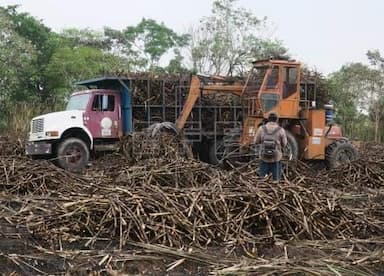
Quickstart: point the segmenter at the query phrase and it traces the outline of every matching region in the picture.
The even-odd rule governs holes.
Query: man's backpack
[[[268,132],[268,130],[266,126],[264,124],[263,128],[264,132],[263,142],[262,140],[261,149],[261,157],[268,158],[268,159],[275,158],[277,155],[278,150],[277,145],[276,136],[275,134],[280,130],[280,126],[276,127],[272,132]]]

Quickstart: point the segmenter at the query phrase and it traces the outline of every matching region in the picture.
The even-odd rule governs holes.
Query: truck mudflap
[[[26,155],[48,155],[52,153],[52,145],[51,143],[43,142],[27,142],[25,148]]]

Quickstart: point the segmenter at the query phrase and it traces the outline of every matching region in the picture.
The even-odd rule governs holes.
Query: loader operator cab
[[[300,89],[299,81],[300,63],[294,61],[280,60],[264,60],[254,62],[243,92],[243,98],[247,101],[248,109],[248,115],[251,116],[262,117],[266,118],[269,112],[274,111],[278,113],[281,118],[297,118],[299,115]]]

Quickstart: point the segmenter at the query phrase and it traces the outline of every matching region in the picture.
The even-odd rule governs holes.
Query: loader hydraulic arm
[[[221,80],[224,81],[226,78],[218,77],[212,77],[211,79],[215,82],[208,84],[203,83],[198,76],[193,76],[191,82],[190,89],[188,94],[187,99],[179,116],[176,122],[176,126],[179,131],[183,129],[188,118],[200,95],[206,95],[218,93],[227,93],[239,96],[241,96],[244,88],[244,84],[236,83],[229,85],[223,82],[217,82]]]

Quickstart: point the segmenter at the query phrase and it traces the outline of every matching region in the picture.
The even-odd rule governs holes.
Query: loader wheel
[[[208,151],[209,159],[209,163],[215,165],[220,164],[222,161],[225,155],[225,148],[224,143],[222,139],[217,139],[215,143],[215,141],[212,141],[209,145],[209,153]]]
[[[209,159],[209,163],[215,165],[222,164],[226,160],[233,162],[237,161],[238,157],[239,145],[239,141],[241,136],[241,129],[236,127],[237,128],[232,128],[227,130],[224,134],[224,136],[216,136],[216,140],[212,140],[209,144],[209,153],[208,151]]]
[[[89,149],[85,142],[80,139],[76,138],[67,138],[61,142],[58,146],[57,151],[57,162],[60,167],[73,172],[78,172],[85,168],[88,163],[90,155]]]
[[[347,141],[343,140],[341,140],[333,143],[327,147],[326,154],[326,159],[328,168],[332,169],[337,167],[346,163],[349,163],[354,160],[358,158],[358,153],[357,151],[352,144]]]
[[[174,123],[168,122],[162,122],[160,123],[155,123],[149,126],[146,130],[146,136],[150,139],[149,142],[153,143],[153,139],[157,140],[156,141],[157,145],[159,145],[159,141],[163,140],[167,143],[170,142],[174,143],[174,146],[177,150],[179,155],[188,158],[192,158],[193,156],[191,145],[185,138],[182,132],[179,131]]]
[[[176,127],[176,125],[170,122],[162,122],[160,123],[155,123],[149,126],[146,130],[148,136],[150,137],[154,137],[162,133],[166,133],[177,136],[179,133],[179,132]]]

